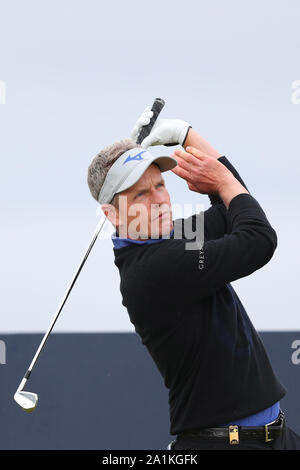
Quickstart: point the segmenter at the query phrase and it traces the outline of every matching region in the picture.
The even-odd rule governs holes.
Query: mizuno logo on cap
[[[123,165],[127,162],[134,160],[143,160],[142,153],[144,153],[147,151],[145,150],[144,150],[132,157],[129,155],[125,161],[124,160]]]

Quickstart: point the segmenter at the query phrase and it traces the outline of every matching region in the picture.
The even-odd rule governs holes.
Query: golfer
[[[112,238],[115,262],[120,274],[120,287],[123,304],[127,309],[131,322],[154,361],[169,392],[170,434],[175,437],[166,448],[174,450],[207,449],[300,449],[300,437],[287,426],[279,403],[287,391],[274,373],[260,337],[253,326],[231,282],[249,275],[266,265],[271,260],[277,245],[277,236],[258,201],[253,197],[232,164],[199,135],[187,122],[173,119],[158,119],[149,135],[137,146],[136,139],[141,127],[149,123],[152,113],[148,106],[136,122],[130,137],[105,148],[93,159],[88,169],[88,183],[91,194],[100,204],[106,216],[115,228]],[[208,196],[212,205],[208,209],[190,217],[173,220],[170,197],[163,176],[168,169],[186,181],[190,190]],[[151,145],[178,145],[182,146],[170,156],[153,156],[148,149]]]

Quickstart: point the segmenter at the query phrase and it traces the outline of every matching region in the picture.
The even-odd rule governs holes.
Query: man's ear
[[[119,221],[119,216],[117,208],[115,207],[111,204],[101,204],[101,208],[104,213],[109,220],[114,226],[118,225]]]

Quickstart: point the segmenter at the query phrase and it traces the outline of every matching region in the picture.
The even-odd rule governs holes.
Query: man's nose
[[[169,210],[169,206],[167,202],[161,197],[155,199],[155,201],[153,200],[151,204],[151,211],[154,211],[155,214],[162,213],[163,213]]]

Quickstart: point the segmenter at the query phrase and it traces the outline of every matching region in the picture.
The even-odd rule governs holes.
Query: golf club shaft
[[[26,382],[30,375],[31,371],[35,364],[40,354],[47,339],[50,334],[65,303],[71,291],[82,268],[101,230],[106,220],[106,216],[103,214],[97,226],[87,251],[73,279],[70,285],[67,290],[65,295],[49,327],[44,336],[34,357],[19,386],[18,390],[21,390],[24,386]]]

